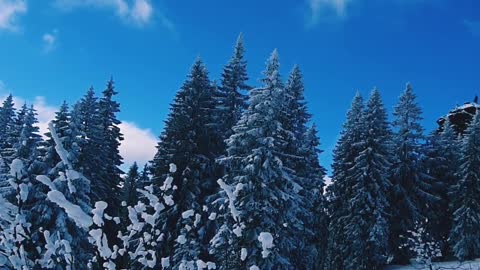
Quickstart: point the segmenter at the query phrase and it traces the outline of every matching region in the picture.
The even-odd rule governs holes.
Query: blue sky
[[[423,109],[427,131],[434,128],[436,119],[456,105],[472,99],[480,90],[480,2],[476,0],[356,0],[244,1],[102,0],[0,0],[0,98],[10,91],[21,100],[35,103],[39,109],[42,122],[46,122],[56,108],[64,99],[71,104],[81,97],[91,84],[100,92],[111,75],[115,78],[122,109],[120,118],[127,123],[123,126],[127,139],[122,149],[128,162],[134,159],[144,161],[153,157],[155,139],[161,131],[173,96],[182,83],[196,57],[201,56],[209,69],[212,79],[218,79],[222,67],[229,58],[237,35],[243,32],[247,52],[248,70],[252,85],[257,85],[266,59],[275,47],[279,50],[284,78],[293,65],[299,64],[305,76],[306,95],[326,153],[322,157],[323,164],[328,167],[332,150],[351,100],[357,90],[366,95],[376,86],[380,89],[390,112],[407,81],[412,83]],[[145,141],[143,146],[137,140]]]

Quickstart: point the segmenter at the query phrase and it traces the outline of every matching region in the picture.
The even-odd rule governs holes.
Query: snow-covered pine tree
[[[388,176],[392,158],[392,139],[386,112],[379,91],[374,89],[367,103],[365,112],[359,127],[363,132],[359,143],[360,153],[355,159],[351,170],[353,179],[351,189],[351,196],[348,201],[349,212],[345,218],[346,253],[344,259],[344,269],[380,269],[389,262],[391,254],[389,244],[389,216],[390,218],[388,195],[391,184]]]
[[[361,148],[360,148],[363,137],[362,125],[364,110],[364,102],[362,97],[358,91],[353,100],[350,108],[346,115],[346,119],[338,141],[333,153],[333,162],[332,166],[333,172],[332,178],[333,182],[327,189],[328,208],[330,219],[328,230],[328,238],[327,257],[324,269],[344,269],[344,258],[346,258],[345,250],[347,251],[345,226],[346,217],[350,212],[350,201],[353,196],[352,190],[354,186],[355,180],[352,175],[352,169],[356,157],[360,154]]]
[[[140,176],[138,182],[138,187],[144,188],[142,187],[148,186],[152,184],[150,177],[150,169],[148,163],[146,163],[143,168],[141,172],[140,171]]]
[[[298,207],[296,207],[297,216],[301,222],[292,222],[288,224],[295,235],[295,244],[291,246],[289,252],[291,261],[298,267],[308,269],[320,269],[323,261],[326,239],[320,236],[325,236],[327,217],[325,210],[325,201],[323,195],[325,169],[318,163],[318,156],[320,152],[317,148],[320,143],[316,133],[316,127],[308,128],[307,124],[312,117],[308,112],[304,96],[304,88],[302,75],[298,66],[294,66],[284,88],[280,122],[283,128],[285,144],[283,148],[281,157],[284,167],[289,169],[291,177],[296,185],[296,196],[300,198]]]
[[[13,123],[11,127],[7,132],[6,140],[6,144],[0,150],[3,159],[7,165],[10,165],[13,160],[17,157],[17,149],[15,145],[19,146],[17,145],[20,139],[20,135],[22,131],[25,118],[28,112],[28,108],[26,103],[24,103],[21,108],[16,115],[14,119]]]
[[[423,133],[423,128],[420,123],[422,119],[422,112],[416,100],[416,97],[410,84],[406,84],[406,88],[400,97],[398,103],[395,107],[393,114],[395,118],[392,125],[395,127],[394,142],[394,152],[395,160],[392,166],[392,179],[393,189],[390,198],[393,209],[391,221],[391,226],[390,237],[394,254],[394,260],[398,263],[405,264],[409,262],[410,256],[410,250],[404,247],[407,239],[409,230],[413,230],[415,226],[415,222],[423,221],[427,210],[427,205],[435,203],[436,199],[430,192],[432,192],[432,178],[422,171],[421,161]]]
[[[306,131],[301,141],[302,143],[299,153],[303,158],[303,166],[301,165],[296,168],[296,174],[300,181],[299,182],[302,188],[299,192],[301,199],[301,207],[298,208],[299,219],[303,222],[303,229],[295,237],[298,245],[296,250],[292,250],[293,256],[297,266],[302,269],[322,269],[326,262],[328,216],[326,199],[324,195],[324,190],[325,184],[323,180],[326,174],[325,169],[319,164],[319,155],[321,152],[318,148],[320,145],[320,141],[317,135],[317,130],[315,125],[314,125]],[[307,211],[301,212],[302,208]],[[306,235],[301,236],[302,233]]]
[[[461,152],[460,163],[458,170],[459,182],[453,187],[452,196],[452,203],[453,223],[449,241],[450,240],[454,255],[460,260],[464,260],[476,258],[480,256],[480,218],[480,198],[478,195],[480,192],[480,115],[477,113],[467,129],[465,134]]]
[[[10,169],[9,183],[14,191],[15,196],[8,201],[1,197],[0,200],[1,211],[0,220],[0,260],[6,269],[25,270],[33,268],[34,262],[39,256],[32,250],[35,246],[32,241],[32,225],[28,220],[31,215],[30,207],[25,206],[29,196],[31,183],[22,160],[18,159],[14,159],[10,165]]]
[[[58,137],[62,138],[64,145],[72,143],[70,141],[66,142],[67,138],[73,139],[71,134],[70,124],[71,118],[67,102],[63,102],[59,110],[55,113],[55,117],[52,121],[57,131]],[[45,142],[45,146],[46,150],[45,153],[44,161],[49,168],[53,168],[56,165],[61,161],[55,149],[55,144],[49,131],[45,135],[47,138]],[[66,147],[67,149],[71,149],[71,147]]]
[[[444,130],[433,132],[428,138],[423,150],[422,166],[426,173],[434,179],[432,187],[433,188],[430,192],[440,199],[430,205],[430,210],[426,215],[429,221],[425,224],[427,231],[440,246],[442,256],[450,256],[451,250],[448,244],[448,239],[451,228],[452,220],[452,214],[449,207],[451,199],[449,193],[458,180],[456,174],[459,163],[460,142],[457,138],[457,134],[448,119],[444,125]]]
[[[114,96],[118,94],[115,90],[113,79],[109,79],[106,89],[102,92],[103,96],[99,99],[99,119],[102,133],[101,138],[102,138],[100,148],[103,155],[104,171],[104,176],[103,180],[108,189],[109,193],[107,197],[102,198],[103,201],[107,202],[109,206],[119,206],[119,190],[118,186],[121,181],[121,176],[122,172],[119,167],[123,164],[122,158],[119,152],[119,147],[123,138],[119,126],[121,122],[117,118],[117,113],[120,112],[120,104],[114,100]],[[115,208],[113,207],[109,210],[111,211]],[[116,194],[113,197],[112,194]],[[111,214],[115,214],[108,211]]]
[[[133,206],[137,203],[138,199],[137,189],[138,187],[139,189],[138,182],[140,178],[140,174],[138,170],[138,166],[136,162],[134,162],[134,164],[130,167],[124,180],[123,186],[121,192],[122,194],[121,201],[126,203],[126,205]]]
[[[176,204],[172,207],[168,207],[161,217],[159,224],[165,234],[164,243],[158,247],[159,257],[163,258],[174,256],[174,254],[191,254],[192,258],[186,258],[180,255],[174,257],[189,260],[202,259],[208,261],[203,257],[208,255],[208,242],[210,238],[206,236],[204,227],[194,229],[189,233],[190,239],[200,246],[192,250],[199,250],[201,254],[193,254],[188,251],[186,245],[176,245],[176,239],[180,236],[185,225],[181,215],[184,211],[192,210],[196,213],[202,213],[206,198],[216,192],[218,188],[216,183],[217,177],[215,170],[215,159],[219,149],[215,149],[221,139],[217,132],[214,114],[215,107],[214,90],[208,76],[208,71],[201,60],[197,58],[188,77],[177,94],[173,103],[158,145],[158,149],[151,166],[153,184],[160,188],[167,177],[170,163],[175,163],[178,169],[173,176],[173,184],[177,188],[170,191]],[[173,258],[170,265],[178,267],[181,262]]]
[[[223,69],[221,81],[221,85],[219,88],[219,95],[217,98],[220,122],[218,125],[223,139],[228,139],[233,132],[232,128],[239,120],[243,111],[247,108],[247,97],[244,92],[251,89],[251,87],[247,85],[248,78],[247,71],[247,63],[244,59],[244,54],[245,52],[242,33],[238,37],[233,54],[228,62]]]
[[[91,201],[99,201],[111,197],[112,193],[108,184],[104,179],[106,179],[106,161],[103,159],[106,154],[103,142],[103,131],[99,114],[99,104],[94,91],[93,87],[90,87],[86,94],[82,98],[74,107],[72,114],[72,128],[78,130],[82,142],[81,151],[78,157],[78,165],[79,171],[83,173],[86,177],[92,181],[91,186]]]
[[[0,196],[6,196],[12,191],[10,186],[8,182],[9,174],[9,164],[7,160],[2,157],[3,153],[3,149],[11,147],[9,135],[12,135],[12,131],[14,128],[15,114],[15,110],[13,100],[13,96],[9,95],[4,101],[0,109]]]
[[[13,97],[14,96],[10,95],[3,101],[1,108],[0,106],[0,147],[4,148],[6,143],[8,143],[8,139],[7,136],[12,128],[14,122],[15,116],[15,110],[14,106]]]
[[[59,154],[58,147],[50,131],[46,133],[45,150],[43,161],[46,168],[44,174],[51,178],[57,190],[63,193],[67,199],[79,205],[84,211],[89,212],[91,208],[90,201],[90,181],[83,176],[71,180],[73,187],[68,185],[65,174],[79,166],[79,158],[81,151],[80,147],[86,141],[81,137],[81,133],[74,123],[67,104],[64,101],[52,122],[50,128],[54,128],[56,135],[61,143],[66,152],[65,158],[69,161],[65,165]],[[91,246],[88,241],[86,232],[76,226],[72,220],[68,219],[66,213],[54,203],[44,199],[42,203],[46,205],[40,214],[42,222],[42,230],[48,232],[52,239],[56,237],[68,241],[71,249],[72,265],[78,267],[85,265],[92,256]],[[45,236],[43,232],[37,241],[47,244]],[[48,192],[47,188],[41,184],[44,194]],[[63,262],[65,266],[67,262]]]
[[[276,49],[267,62],[261,87],[253,89],[250,93],[249,106],[238,123],[234,128],[234,133],[227,141],[227,156],[220,162],[226,166],[228,174],[224,177],[226,182],[224,189],[228,196],[230,211],[236,224],[228,229],[234,232],[233,238],[223,240],[218,243],[228,243],[235,247],[241,248],[234,251],[237,264],[229,269],[247,269],[251,267],[263,269],[288,269],[292,266],[288,257],[289,245],[294,243],[291,227],[297,221],[293,209],[298,206],[298,196],[294,197],[294,184],[282,162],[286,131],[282,126],[282,110],[285,106],[284,101],[284,87],[279,74],[279,61]],[[221,269],[226,269],[225,266],[220,265]],[[229,232],[226,236],[233,235]],[[224,260],[218,259],[219,263]]]
[[[39,184],[35,180],[35,176],[44,172],[45,167],[41,159],[42,152],[41,150],[43,142],[37,124],[36,112],[32,105],[29,109],[25,104],[18,115],[13,128],[9,137],[10,142],[8,148],[3,149],[4,157],[7,157],[10,162],[11,185],[14,191],[14,197],[7,197],[10,202],[18,208],[18,212],[22,219],[21,223],[28,224],[28,234],[26,238],[26,242],[22,244],[28,257],[33,260],[38,259],[40,254],[36,247],[40,232],[44,222],[43,218],[41,214],[46,207],[44,200],[45,196]],[[16,164],[12,164],[15,160]]]

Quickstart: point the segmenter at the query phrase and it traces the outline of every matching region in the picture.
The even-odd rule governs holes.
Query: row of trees
[[[411,86],[407,86],[394,110],[394,120],[390,123],[378,89],[373,90],[366,103],[358,93],[353,101],[334,153],[333,184],[325,188],[325,170],[319,163],[319,140],[305,101],[302,74],[296,65],[285,82],[280,75],[278,54],[275,50],[268,60],[259,87],[249,87],[242,37],[240,37],[230,60],[223,70],[219,86],[211,81],[207,70],[200,59],[196,59],[188,77],[174,99],[153,159],[141,172],[135,163],[123,178],[119,166],[123,163],[118,151],[122,136],[116,116],[120,105],[112,99],[116,94],[111,80],[100,98],[96,98],[92,89],[70,110],[66,104],[62,105],[44,141],[38,133],[34,109],[25,106],[16,113],[11,95],[0,109],[0,188],[3,199],[0,224],[5,234],[0,239],[2,254],[15,247],[15,256],[0,256],[0,263],[17,269],[32,268],[36,265],[57,269],[66,266],[81,270],[87,265],[96,269],[140,269],[144,267],[174,269],[377,269],[391,263],[406,263],[412,258],[432,259],[453,256],[463,260],[480,256],[479,204],[480,178],[480,117],[475,117],[465,134],[457,134],[448,121],[441,130],[426,136],[420,123],[422,115]],[[40,263],[56,242],[63,259]],[[23,228],[20,237],[8,228]],[[51,234],[64,241],[51,242]],[[86,225],[79,216],[90,221]]]

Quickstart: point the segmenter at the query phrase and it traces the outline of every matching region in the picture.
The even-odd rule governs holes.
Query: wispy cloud
[[[54,31],[48,32],[42,35],[43,49],[45,53],[48,53],[52,51],[56,48],[58,37],[58,30],[56,29],[52,30]]]
[[[472,35],[480,37],[480,21],[464,20],[464,24],[468,30],[469,31],[470,31]]]
[[[160,18],[160,22],[166,27],[170,29],[172,25],[171,21],[166,18],[165,15],[154,9],[154,7],[151,0],[54,0],[54,6],[65,11],[71,11],[78,8],[95,8],[113,11],[115,15],[122,19],[126,23],[139,27],[144,26],[152,22],[155,16]]]
[[[351,1],[352,0],[307,0],[308,11],[307,16],[307,24],[311,26],[316,24],[325,17],[330,18],[342,18],[346,16],[347,8]]]
[[[0,0],[0,30],[11,31],[16,31],[20,28],[17,24],[18,18],[21,15],[27,12],[27,3],[23,0]]]

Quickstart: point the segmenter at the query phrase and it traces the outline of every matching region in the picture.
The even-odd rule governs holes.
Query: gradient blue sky
[[[470,100],[480,91],[480,0],[363,0],[239,1],[107,0],[0,0],[0,97],[11,92],[20,99],[36,103],[40,108],[41,120],[45,121],[64,99],[71,103],[80,98],[91,84],[100,92],[110,76],[114,76],[122,108],[120,118],[129,124],[125,127],[127,135],[124,152],[128,154],[127,161],[137,159],[144,161],[151,158],[156,137],[161,132],[172,98],[184,79],[196,57],[201,56],[209,69],[212,79],[218,79],[222,67],[229,58],[237,35],[243,31],[251,85],[257,85],[266,59],[274,48],[279,48],[283,74],[286,78],[293,64],[299,64],[305,76],[306,95],[326,153],[322,155],[323,165],[329,167],[333,148],[347,109],[356,90],[367,95],[374,86],[379,87],[390,112],[407,81],[412,83],[423,108],[426,128],[430,131],[435,125],[435,120],[454,106]],[[135,140],[146,140],[145,146]]]

